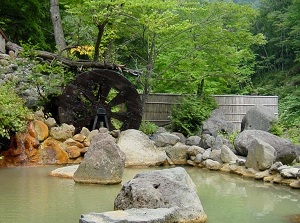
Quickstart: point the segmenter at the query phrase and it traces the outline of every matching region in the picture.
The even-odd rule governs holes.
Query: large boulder
[[[69,125],[64,123],[61,126],[57,127],[52,127],[50,131],[50,136],[60,141],[64,141],[69,138],[72,138],[75,132],[75,127],[73,125]]]
[[[199,136],[191,136],[187,138],[185,144],[187,145],[194,146],[192,145],[199,146],[201,139],[201,137]]]
[[[202,134],[207,134],[211,135],[215,137],[220,133],[224,133],[229,135],[233,131],[233,127],[234,127],[232,123],[225,120],[225,116],[223,111],[219,109],[217,109],[212,112],[211,117],[204,122],[203,123],[202,130]]]
[[[222,168],[222,164],[221,164],[217,161],[211,159],[207,159],[202,162],[202,163],[205,167],[206,168],[210,170],[220,170]]]
[[[65,145],[61,142],[51,137],[49,137],[40,145],[39,154],[41,160],[41,164],[48,165],[56,165],[67,164],[68,162],[68,154],[65,150]]]
[[[115,139],[107,133],[99,133],[98,135],[93,137],[92,140],[91,145],[85,155],[83,160],[74,174],[74,182],[85,183],[110,184],[116,184],[121,182],[125,166],[125,155],[119,148],[115,142]]]
[[[156,134],[154,138],[153,137],[153,142],[154,140],[156,146],[161,147],[163,147],[169,145],[175,145],[176,143],[180,141],[180,137],[174,134],[168,133],[166,132],[162,132],[164,133],[160,133]]]
[[[235,162],[238,158],[228,146],[224,145],[222,145],[221,150],[221,158],[222,162],[227,163],[233,162],[233,161]]]
[[[33,122],[30,122],[28,126],[27,127],[27,131],[23,133],[18,133],[11,137],[10,145],[8,150],[2,152],[1,154],[2,158],[1,163],[2,166],[17,166],[34,165],[39,164],[39,161],[40,157],[38,153],[39,141],[37,140],[36,131],[35,131]]]
[[[258,130],[269,131],[273,121],[277,120],[276,119],[275,114],[270,111],[269,111],[267,107],[260,105],[258,105],[248,110],[245,116],[243,117],[241,125],[241,131],[246,130]]]
[[[280,161],[284,164],[289,164],[293,162],[293,161],[296,157],[296,151],[295,146],[291,141],[274,135],[265,131],[259,130],[246,130],[242,132],[235,138],[234,145],[235,149],[238,154],[239,155],[246,156],[248,155],[248,151],[251,147],[250,148],[251,142],[255,139],[257,139],[265,142],[272,146],[276,151],[277,152],[276,161]]]
[[[175,146],[170,146],[164,147],[161,149],[165,150],[167,155],[171,160],[173,164],[182,165],[186,164],[187,162],[187,151],[189,148],[190,147],[186,145],[179,142],[174,145]]]
[[[37,138],[39,141],[43,141],[48,137],[49,133],[49,129],[47,125],[43,122],[39,120],[35,120],[33,121],[35,130],[37,137]]]
[[[276,158],[276,150],[270,145],[269,144],[257,139],[254,139],[251,143],[249,148],[248,154],[245,165],[248,168],[252,168],[255,170],[263,171],[270,168],[274,162]]]
[[[197,193],[195,185],[187,173],[184,168],[178,167],[177,168],[158,170],[145,172],[138,174],[131,180],[123,185],[121,190],[117,196],[114,203],[115,210],[125,210],[133,208],[146,208],[150,209],[165,208],[176,208],[176,213],[171,222],[205,222],[207,218]]]
[[[120,148],[126,155],[126,159],[125,166],[152,166],[164,164],[167,159],[166,152],[159,149],[155,146],[153,141],[149,139],[147,135],[140,131],[133,129],[122,131],[120,135],[117,143]]]

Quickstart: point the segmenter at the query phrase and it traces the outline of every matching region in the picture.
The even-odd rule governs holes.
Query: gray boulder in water
[[[197,193],[195,185],[183,167],[177,167],[175,168],[144,172],[136,175],[133,179],[123,185],[122,189],[117,196],[114,203],[115,210],[125,210],[135,208],[146,208],[150,209],[169,208],[175,208],[175,213],[171,222],[205,222],[207,218]]]
[[[114,138],[107,133],[100,133],[92,138],[92,143],[85,155],[83,160],[80,164],[78,168],[75,172],[73,178],[75,182],[82,183],[110,184],[114,184],[121,183],[124,170],[125,166],[125,155],[120,149],[117,145]]]

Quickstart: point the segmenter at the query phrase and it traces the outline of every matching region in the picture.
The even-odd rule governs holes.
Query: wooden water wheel
[[[60,123],[66,123],[74,125],[76,129],[76,133],[80,131],[82,127],[86,127],[92,130],[95,124],[95,117],[97,117],[97,110],[105,111],[108,125],[109,130],[116,129],[124,130],[133,128],[134,129],[138,129],[140,125],[142,117],[142,103],[139,95],[135,88],[130,81],[123,76],[112,70],[101,69],[94,70],[82,73],[64,89],[64,91],[59,100],[58,114]]]

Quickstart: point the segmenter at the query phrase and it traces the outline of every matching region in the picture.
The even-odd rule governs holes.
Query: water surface
[[[44,167],[0,168],[0,223],[70,223],[79,222],[80,215],[84,213],[95,212],[103,212],[113,210],[113,202],[122,185],[97,185],[75,184],[73,180],[48,176],[49,171],[58,168],[54,166]],[[279,223],[286,222],[285,216],[296,214],[300,214],[300,191],[291,189],[286,186],[268,184],[250,179],[245,179],[235,175],[189,167],[185,168],[197,186],[199,196],[205,211],[208,216],[207,223]],[[123,178],[123,182],[130,180],[136,174],[142,171],[147,171],[155,168],[147,169],[126,169]]]

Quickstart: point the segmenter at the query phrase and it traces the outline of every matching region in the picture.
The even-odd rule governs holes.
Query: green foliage
[[[112,63],[115,62],[114,51],[114,46],[112,43],[118,38],[118,34],[120,27],[119,25],[122,21],[126,13],[124,1],[122,0],[107,0],[97,1],[84,0],[80,1],[66,1],[64,6],[66,15],[63,20],[66,32],[67,40],[70,44],[74,45],[89,46],[93,45],[95,50],[93,59]]]
[[[54,60],[50,62],[46,61],[41,62],[36,60],[36,54],[34,50],[38,49],[38,46],[34,45],[30,43],[22,43],[23,51],[20,52],[19,56],[28,59],[28,63],[31,64],[31,68],[26,77],[26,83],[21,88],[26,89],[34,88],[38,92],[39,98],[39,105],[44,106],[53,97],[55,97],[61,94],[64,88],[74,77],[74,73],[71,72],[57,60]]]
[[[49,49],[54,48],[54,39],[52,33],[52,27],[49,10],[50,8],[50,0],[19,0],[15,1],[9,0],[1,0],[0,15],[0,24],[1,28],[5,31],[10,41],[16,43],[20,43],[20,41],[26,41],[31,40],[34,44],[38,44],[44,49]]]
[[[300,127],[300,89],[292,94],[288,94],[286,97],[282,98],[280,104],[279,108],[280,114],[280,122],[286,126],[291,127],[295,126],[296,127]]]
[[[156,132],[158,128],[158,126],[151,122],[146,121],[142,121],[139,129],[141,131],[147,135],[150,135]]]
[[[36,88],[40,95],[42,99],[46,99],[49,95],[56,96],[61,94],[65,86],[73,79],[74,75],[73,73],[66,71],[64,67],[57,61],[52,61],[51,63],[45,62],[47,63],[37,64],[33,67],[32,73],[29,75],[29,79],[32,86]]]
[[[266,45],[259,47],[256,51],[258,55],[257,62],[257,70],[261,72],[280,70],[284,70],[291,66],[295,61],[299,61],[300,42],[299,31],[299,21],[300,17],[299,12],[300,8],[300,4],[299,0],[276,0],[272,1],[266,0],[261,0],[259,10],[260,14],[257,19],[255,28],[257,32],[265,33],[263,34],[268,37],[268,42]]]
[[[211,113],[217,106],[215,99],[212,97],[199,97],[195,95],[191,95],[193,96],[186,97],[177,105],[172,108],[170,120],[171,120],[171,127],[173,131],[177,131],[187,136],[196,135],[200,133],[203,121],[204,121],[209,117]]]
[[[20,44],[23,49],[23,50],[18,53],[18,56],[25,58],[35,59],[37,55],[36,50],[39,48],[38,45],[34,45],[31,41],[32,40],[27,40],[29,41],[25,43],[21,39]]]
[[[284,130],[284,135],[283,135],[284,137],[289,139],[295,144],[299,144],[300,142],[300,128],[298,127],[289,127],[289,128]]]
[[[223,133],[225,132],[218,133],[221,134],[224,138],[229,140],[231,145],[232,145],[232,148],[234,148],[234,141],[236,137],[237,137],[240,132],[239,131],[235,131],[231,132],[228,136],[228,133]]]
[[[283,128],[279,125],[278,121],[273,121],[271,124],[271,126],[269,130],[269,132],[273,134],[274,135],[281,137],[283,134]]]
[[[24,101],[18,96],[14,90],[15,86],[12,84],[5,83],[7,84],[0,85],[0,136],[3,137],[9,138],[13,133],[20,132],[25,130],[27,125],[27,120],[26,118],[29,114],[29,110],[24,105]]]

